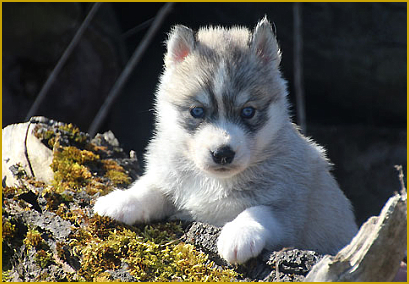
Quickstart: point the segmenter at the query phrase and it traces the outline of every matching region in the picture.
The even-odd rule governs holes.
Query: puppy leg
[[[173,212],[174,208],[171,203],[154,184],[152,180],[147,176],[143,176],[138,180],[128,190],[116,190],[103,197],[98,198],[94,206],[94,212],[102,216],[108,216],[116,220],[130,225],[136,223],[147,223],[153,220],[159,220],[169,215]]]
[[[269,207],[265,206],[255,206],[246,209],[242,212],[232,221],[225,224],[219,237],[217,245],[219,254],[230,263],[244,263],[249,259],[258,255],[265,247],[280,243],[283,237],[282,225],[277,221]]]

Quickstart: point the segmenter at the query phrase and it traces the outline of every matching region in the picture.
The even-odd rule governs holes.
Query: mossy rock
[[[54,180],[48,185],[26,175],[20,175],[20,186],[3,188],[3,202],[3,281],[124,281],[131,279],[138,281],[233,281],[240,275],[230,267],[222,267],[214,264],[207,254],[194,246],[179,240],[184,233],[182,223],[175,221],[169,222],[165,221],[148,225],[126,226],[108,218],[93,214],[92,206],[98,196],[106,194],[116,188],[126,187],[134,180],[139,169],[135,159],[125,154],[116,143],[111,143],[101,135],[93,139],[71,124],[66,124],[41,118],[32,120],[35,125],[36,137],[47,147],[53,151],[53,159],[51,167],[54,172]]]

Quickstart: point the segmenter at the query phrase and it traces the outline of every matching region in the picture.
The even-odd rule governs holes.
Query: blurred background
[[[402,165],[406,173],[407,150],[407,3],[175,3],[163,19],[144,53],[104,118],[98,132],[112,130],[125,150],[135,150],[142,165],[144,150],[152,134],[153,113],[152,106],[156,85],[163,66],[164,42],[171,27],[176,24],[183,24],[194,29],[208,25],[242,25],[251,28],[265,15],[275,24],[276,34],[283,53],[282,71],[288,82],[294,122],[298,120],[296,108],[300,101],[295,98],[294,71],[302,70],[301,85],[304,95],[306,134],[325,147],[334,167],[333,172],[345,193],[352,200],[359,225],[371,215],[377,215],[385,202],[394,192],[401,189],[395,165]],[[138,47],[164,3],[103,3],[57,75],[34,114],[77,125],[83,131],[88,131],[91,124],[134,51]],[[94,3],[3,3],[3,53],[2,126],[23,122],[44,84],[91,9]],[[295,53],[295,45],[302,39],[302,48]],[[297,54],[302,56],[301,65],[293,60]],[[294,5],[299,5],[301,14],[294,14]],[[299,30],[293,23],[300,20]]]

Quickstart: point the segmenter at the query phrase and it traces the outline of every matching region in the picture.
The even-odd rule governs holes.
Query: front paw
[[[251,223],[233,221],[228,223],[223,227],[217,243],[219,255],[232,264],[240,264],[245,262],[251,258],[258,256],[267,243],[264,234],[264,228],[258,223],[253,222]]]
[[[126,224],[131,225],[135,223],[148,222],[147,210],[143,208],[148,204],[142,204],[138,199],[131,195],[126,191],[116,190],[103,197],[99,197],[96,202],[94,206],[94,212],[101,216],[107,216],[112,218],[118,221]]]

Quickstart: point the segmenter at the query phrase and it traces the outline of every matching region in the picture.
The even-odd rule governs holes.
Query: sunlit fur
[[[323,149],[300,133],[289,117],[286,84],[279,70],[281,54],[270,24],[267,19],[262,19],[253,31],[240,27],[227,28],[217,27],[202,28],[196,33],[184,26],[175,26],[169,34],[164,70],[156,94],[156,115],[155,132],[146,152],[147,169],[145,174],[126,191],[118,190],[97,200],[94,209],[96,213],[130,224],[162,219],[167,217],[206,222],[223,227],[218,243],[219,254],[231,263],[242,263],[259,254],[263,248],[278,249],[284,247],[295,247],[333,254],[349,242],[357,231],[350,202],[345,197],[330,173],[330,167]],[[230,163],[217,164],[211,154],[227,145],[234,153],[234,158]],[[243,118],[240,113],[244,107],[253,107],[256,111],[252,118]],[[190,111],[196,107],[204,108],[204,117],[194,118]]]

